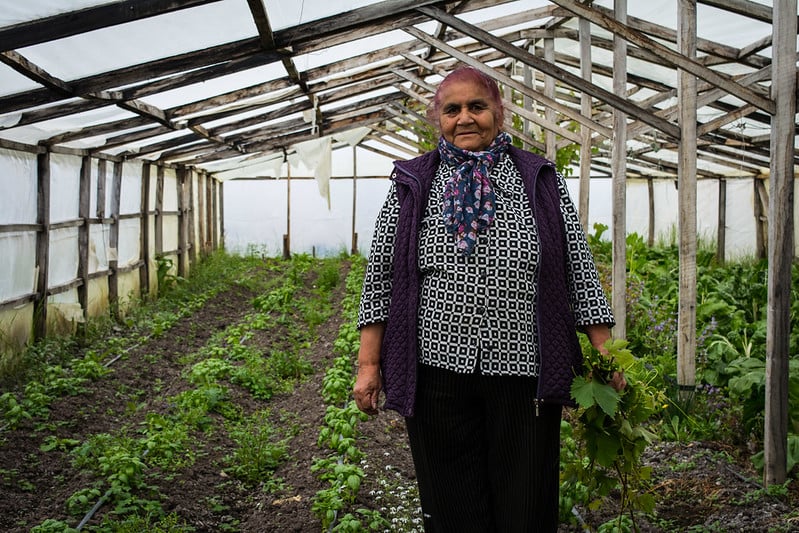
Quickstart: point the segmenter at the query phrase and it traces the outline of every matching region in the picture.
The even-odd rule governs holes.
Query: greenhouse
[[[498,82],[512,144],[555,162],[569,189],[615,316],[616,352],[637,356],[621,366],[648,403],[646,420],[627,419],[617,463],[602,464],[582,404],[562,425],[561,531],[796,530],[799,526],[799,337],[796,265],[797,71],[797,0],[328,0],[34,0],[4,4],[0,14],[0,239],[0,448],[6,458],[0,468],[3,531],[422,531],[414,475],[400,416],[361,417],[350,401],[358,343],[355,316],[378,213],[389,189],[393,164],[435,149],[439,131],[426,114],[439,82],[457,66],[468,65]],[[643,448],[656,449],[684,465],[713,462],[723,453],[749,468],[731,481],[695,474],[701,497],[681,478],[664,475]],[[722,494],[726,483],[744,486],[735,496]]]

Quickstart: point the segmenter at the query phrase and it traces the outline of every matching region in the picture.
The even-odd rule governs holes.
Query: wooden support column
[[[205,237],[206,233],[205,224],[205,214],[206,206],[204,190],[204,174],[197,172],[197,203],[198,207],[197,218],[197,235],[198,243],[197,241],[198,253],[200,258],[204,257],[205,253]]]
[[[696,179],[697,129],[697,78],[689,72],[679,69],[678,104],[681,135],[678,152],[679,258],[678,333],[677,342],[677,380],[681,397],[689,398],[693,393],[695,386],[696,348],[696,284],[697,220],[696,209],[697,187]],[[678,21],[679,50],[682,55],[693,60],[696,56],[696,0],[679,0]]]
[[[50,152],[45,152],[37,155],[37,223],[41,229],[37,232],[36,249],[36,285],[34,291],[36,295],[36,301],[33,327],[35,340],[44,338],[47,333],[47,316],[49,272],[49,250],[51,189],[50,176]]]
[[[96,217],[101,221],[105,219],[106,201],[107,203],[106,194],[107,168],[107,161],[104,159],[99,159],[98,164],[98,176],[97,181]]]
[[[91,171],[92,160],[90,156],[84,156],[82,159],[79,186],[79,211],[78,216],[82,223],[78,230],[78,278],[80,282],[77,288],[78,301],[81,307],[84,320],[88,317],[89,271],[90,226],[90,205]]]
[[[523,77],[524,85],[534,89],[535,87],[534,70],[528,65],[523,63]],[[527,93],[522,93],[523,100],[521,105],[524,109],[532,111],[534,107],[534,101]],[[531,137],[535,138],[535,135],[530,132],[531,124],[534,123],[525,117],[523,120],[523,125],[524,133],[529,135]],[[535,45],[533,44],[528,47],[528,53],[535,54]],[[528,151],[531,147],[530,144],[523,140],[523,149]],[[509,92],[513,90],[513,87],[508,87]]]
[[[794,255],[794,152],[796,100],[796,57],[795,40],[797,32],[797,0],[775,0],[773,10],[773,53],[771,95],[775,103],[776,110],[771,122],[770,153],[770,194],[768,244],[768,282],[766,388],[764,445],[764,484],[768,486],[783,484],[787,478],[787,455],[790,337],[791,272]]]
[[[142,298],[148,297],[150,293],[150,283],[149,279],[150,265],[150,214],[149,203],[151,183],[150,177],[151,169],[151,163],[145,162],[142,166],[142,175],[140,213],[140,258],[142,262],[142,266],[139,271],[140,283],[140,293]]]
[[[219,243],[221,248],[225,248],[225,223],[224,210],[224,181],[217,181],[218,191],[219,215]]]
[[[188,171],[185,167],[181,167],[177,170],[176,181],[178,212],[178,255],[177,272],[178,276],[185,278],[188,272],[188,247],[187,243],[188,239],[188,230],[186,200],[186,176]]]
[[[213,252],[217,250],[219,246],[219,205],[218,184],[217,180],[208,175],[211,197],[211,209],[210,211],[211,215],[210,224],[211,236],[210,240],[211,244],[211,251]]]
[[[590,233],[589,223],[590,193],[590,177],[592,156],[591,147],[591,130],[585,125],[581,125],[580,136],[581,134],[579,192],[579,219],[584,231]],[[580,18],[579,25],[580,65],[582,79],[590,82],[592,78],[592,61],[591,44],[590,21]],[[592,96],[584,91],[581,95],[581,114],[590,120],[592,113]]]
[[[155,231],[155,257],[160,258],[163,253],[163,239],[164,227],[163,206],[164,192],[165,170],[162,165],[157,165],[156,184],[155,207],[155,219],[154,223]],[[159,291],[163,288],[159,287]]]
[[[769,210],[769,205],[768,194],[763,180],[756,177],[753,182],[754,207],[756,247],[755,253],[756,259],[765,259],[767,255],[768,231],[768,219],[767,214]]]
[[[123,162],[115,162],[113,165],[113,171],[111,195],[111,213],[112,223],[110,228],[109,243],[109,269],[110,271],[108,280],[109,296],[109,300],[113,316],[118,319],[120,318],[119,301],[119,277],[118,270],[120,211]]]
[[[626,173],[627,116],[621,109],[613,108],[613,133],[611,166],[613,175],[612,192],[612,306],[616,323],[613,332],[615,338],[626,338]],[[614,94],[620,98],[625,98],[627,81],[626,70],[627,43],[621,36],[613,35],[613,84]],[[615,19],[622,23],[627,23],[627,0],[614,0]]]
[[[550,130],[546,130],[545,135],[546,158],[555,162],[557,155],[557,141],[556,134]],[[555,65],[555,59],[554,38],[544,38],[544,59],[551,64]],[[551,99],[555,100],[555,93],[556,81],[554,77],[547,74],[545,75],[544,92],[545,96]],[[552,124],[556,123],[556,111],[548,105],[545,110],[545,117],[548,123]]]
[[[351,236],[351,254],[354,255],[358,253],[358,235],[356,231],[357,194],[357,180],[358,176],[357,169],[357,146],[352,146],[353,164],[352,196],[352,213]]]
[[[205,231],[204,240],[204,256],[208,255],[213,251],[214,216],[213,187],[212,180],[208,174],[203,173],[205,184],[205,216],[206,218],[204,224]]]
[[[290,248],[291,250],[291,208],[290,210],[291,202],[291,163],[287,161],[287,171],[286,188],[287,192],[286,213],[286,233],[283,238],[283,259],[289,259],[291,255]]]
[[[197,175],[193,170],[188,170],[188,188],[187,192],[188,202],[187,207],[188,225],[187,229],[188,233],[189,259],[193,267],[196,262],[197,258],[197,241],[195,227],[195,205],[194,201],[195,179]]]
[[[726,259],[726,224],[727,184],[726,179],[719,179],[718,188],[718,205],[717,238],[717,248],[716,259],[719,264],[724,264]]]
[[[655,240],[655,230],[656,218],[654,185],[654,181],[652,177],[648,177],[647,180],[648,202],[648,234],[647,243],[649,247],[653,247]]]

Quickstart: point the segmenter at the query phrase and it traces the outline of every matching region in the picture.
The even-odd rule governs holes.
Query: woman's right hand
[[[359,366],[354,389],[354,396],[357,407],[366,414],[373,415],[378,414],[378,402],[379,396],[382,386],[379,364],[368,364]]]
[[[353,392],[357,407],[362,411],[370,415],[378,414],[378,400],[382,385],[382,381],[380,369],[380,354],[385,327],[385,323],[377,322],[362,327],[360,333],[360,343],[358,357],[358,371]]]

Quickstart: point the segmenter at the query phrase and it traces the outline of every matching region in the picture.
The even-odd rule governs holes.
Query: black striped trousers
[[[515,533],[554,532],[558,528],[560,423],[561,406],[541,406],[537,416],[534,403],[536,378],[488,376],[479,374],[460,374],[426,365],[419,365],[415,414],[406,420],[424,516],[425,533]]]

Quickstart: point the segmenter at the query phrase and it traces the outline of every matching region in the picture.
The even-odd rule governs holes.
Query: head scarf
[[[457,251],[465,256],[471,255],[477,240],[477,234],[483,231],[491,225],[495,216],[495,194],[488,176],[491,170],[506,151],[511,142],[511,136],[505,132],[501,132],[485,150],[476,152],[460,149],[442,137],[439,139],[438,150],[443,161],[456,167],[452,176],[446,182],[443,197],[443,221],[448,232],[455,234]]]

